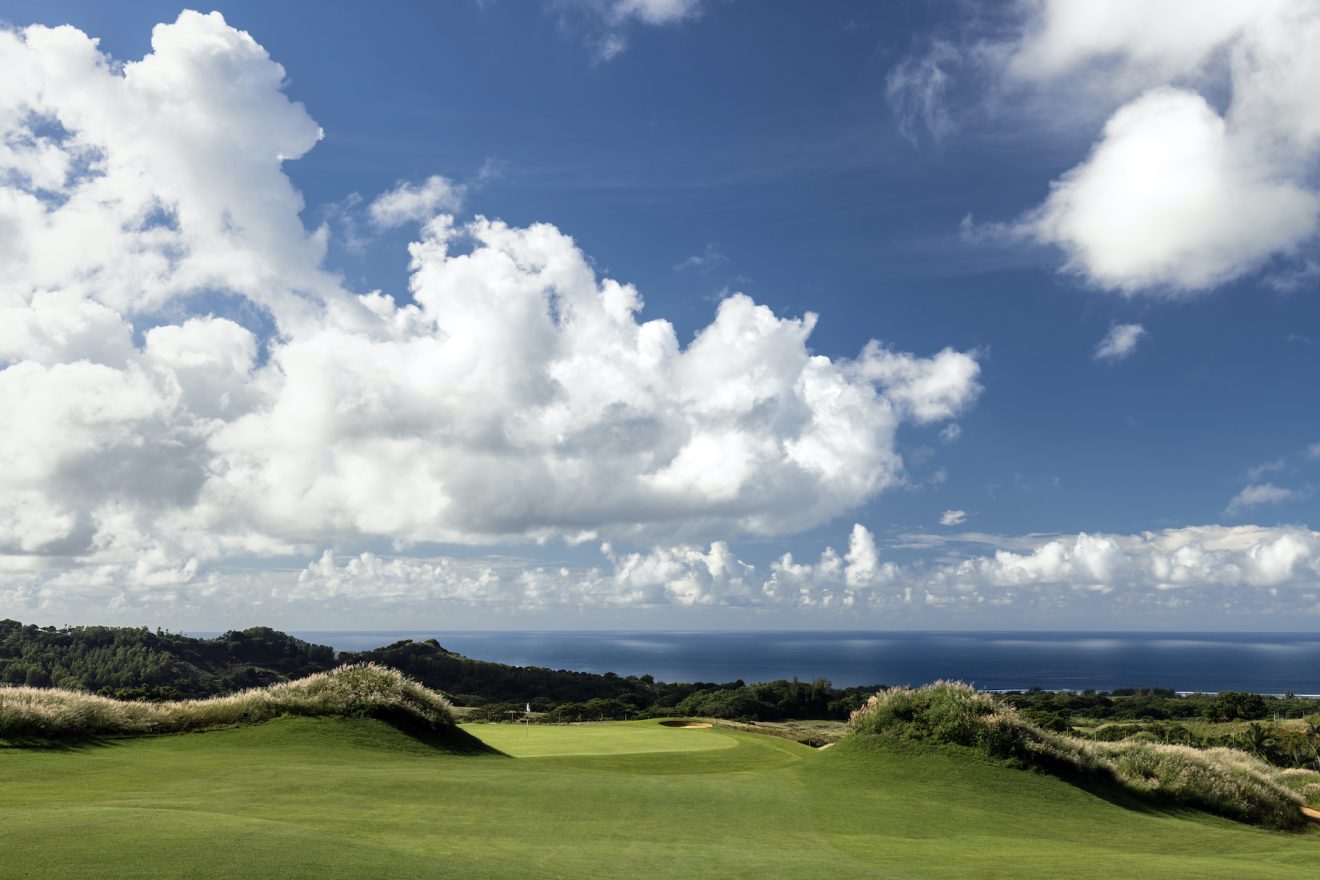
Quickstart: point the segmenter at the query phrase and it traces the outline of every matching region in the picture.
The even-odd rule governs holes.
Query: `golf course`
[[[282,717],[260,723],[192,733],[0,748],[0,878],[230,877],[234,878],[581,877],[1168,877],[1222,878],[1310,876],[1320,859],[1320,832],[1274,832],[1193,811],[1165,811],[1114,792],[1087,790],[1054,777],[1005,767],[967,752],[854,735],[826,750],[720,727],[674,727],[655,720],[575,725],[473,724],[426,730],[367,717]]]

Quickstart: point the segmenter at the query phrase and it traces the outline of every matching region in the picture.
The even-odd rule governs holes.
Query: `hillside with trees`
[[[837,688],[828,681],[709,682],[666,683],[647,675],[629,676],[508,665],[470,658],[446,649],[436,640],[402,641],[367,651],[342,653],[263,626],[231,631],[210,639],[158,630],[94,626],[55,628],[0,621],[0,684],[63,688],[127,700],[155,701],[218,696],[284,682],[346,664],[375,663],[395,670],[447,696],[473,720],[521,718],[528,703],[539,720],[553,723],[652,717],[707,717],[749,722],[846,719],[883,685]],[[1055,692],[1036,689],[998,696],[1041,729],[1111,742],[1137,737],[1170,744],[1240,748],[1279,766],[1320,767],[1320,701],[1289,695],[1278,697],[1243,693],[1183,694],[1159,688],[1130,688],[1104,692]]]

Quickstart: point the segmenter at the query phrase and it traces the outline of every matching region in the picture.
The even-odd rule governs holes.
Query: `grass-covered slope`
[[[1137,798],[1116,799],[1043,775],[1005,768],[969,752],[870,736],[853,737],[823,752],[781,739],[721,729],[675,729],[648,722],[578,726],[468,726],[514,758],[467,757],[369,717],[288,717],[194,735],[168,735],[57,749],[0,749],[0,878],[114,879],[125,878],[575,878],[787,877],[829,880],[972,877],[1019,878],[1288,878],[1311,876],[1320,853],[1320,835],[1274,833],[1194,812],[1168,811]]]
[[[434,729],[453,725],[454,720],[450,705],[443,696],[416,683],[395,670],[368,663],[344,666],[289,682],[249,690],[223,697],[162,703],[127,702],[67,690],[0,686],[0,740],[69,739],[167,733],[260,722],[282,715],[387,717],[408,724]]]
[[[1241,751],[1224,748],[1202,750],[1140,739],[1115,742],[1092,741],[1042,729],[1025,720],[1012,706],[960,683],[940,682],[918,689],[897,688],[878,693],[851,717],[849,727],[852,735],[938,743],[973,748],[986,755],[1073,779],[1116,786],[1135,796],[1173,806],[1199,809],[1238,820],[1279,828],[1296,828],[1304,825],[1302,789],[1314,788],[1320,775],[1303,771],[1282,771]]]

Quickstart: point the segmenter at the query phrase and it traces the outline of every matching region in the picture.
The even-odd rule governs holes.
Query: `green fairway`
[[[785,740],[721,729],[674,729],[652,721],[565,727],[474,725],[465,729],[499,750],[483,753],[467,733],[410,737],[377,720],[285,717],[258,726],[112,742],[62,750],[0,749],[0,878],[251,877],[769,877],[834,878],[917,877],[1305,877],[1320,863],[1320,835],[1268,832],[1197,814],[1173,814],[1106,799],[1055,779],[996,766],[971,757],[848,741],[822,752]]]
[[[465,729],[491,746],[513,757],[524,758],[570,755],[604,755],[672,752],[691,752],[737,747],[739,740],[728,732],[706,729],[681,729],[661,726],[653,722],[636,724],[602,723],[544,726],[526,726],[510,724],[483,724],[465,725]]]

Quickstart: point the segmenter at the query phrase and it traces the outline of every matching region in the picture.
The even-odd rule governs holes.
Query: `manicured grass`
[[[659,728],[655,723],[638,724],[600,723],[556,725],[483,724],[467,724],[463,728],[496,749],[513,757],[526,758],[573,755],[606,755],[701,751],[737,747],[736,738],[693,735],[698,729]]]
[[[698,876],[771,878],[994,877],[1290,878],[1310,876],[1320,861],[1320,833],[1274,833],[1199,814],[1158,811],[1132,801],[1107,799],[1054,778],[996,766],[970,754],[858,737],[821,752],[786,740],[723,729],[673,729],[651,721],[587,726],[466,726],[503,753],[481,753],[463,731],[408,734],[370,718],[286,717],[253,726],[47,750],[0,748],[0,878],[233,877],[689,878]]]

